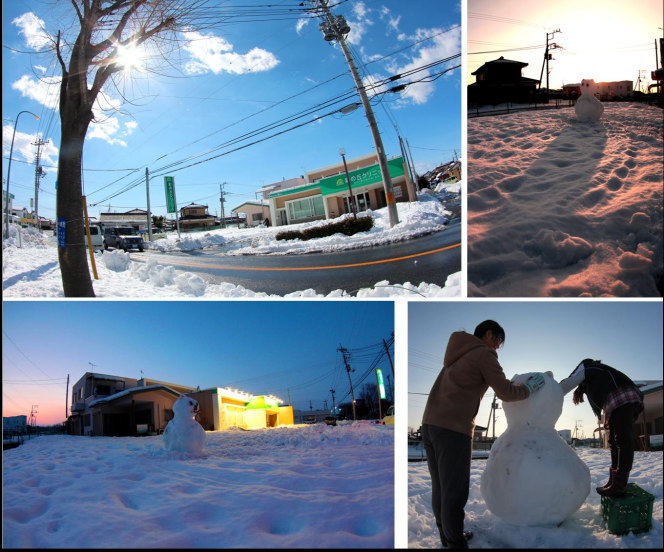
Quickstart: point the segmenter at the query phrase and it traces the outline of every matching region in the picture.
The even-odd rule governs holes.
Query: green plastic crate
[[[611,534],[622,535],[630,532],[637,533],[646,532],[650,530],[652,522],[652,513],[654,496],[633,483],[628,483],[625,497],[601,497],[601,506],[602,516]]]

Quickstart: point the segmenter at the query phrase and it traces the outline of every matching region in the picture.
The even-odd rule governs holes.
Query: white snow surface
[[[662,452],[636,452],[630,480],[654,496],[652,527],[649,532],[619,536],[610,533],[602,520],[599,496],[594,488],[607,482],[610,463],[610,453],[608,449],[581,448],[576,451],[590,470],[592,490],[583,505],[559,527],[553,526],[520,527],[501,520],[488,509],[480,491],[480,479],[486,465],[487,460],[473,460],[471,464],[471,478],[469,498],[466,507],[465,529],[473,531],[474,536],[468,545],[472,548],[508,548],[541,549],[573,548],[578,549],[661,548],[663,544]],[[408,518],[408,547],[413,548],[442,548],[431,507],[431,482],[426,462],[411,462],[408,467],[409,480]]]
[[[213,246],[224,245],[227,255],[264,254],[279,255],[337,251],[397,242],[444,229],[450,214],[432,194],[422,193],[417,202],[397,204],[400,223],[391,228],[386,208],[373,211],[374,227],[369,231],[349,236],[338,234],[321,239],[277,241],[275,235],[285,230],[300,229],[329,222],[323,221],[280,227],[242,229],[230,228],[194,234],[183,234],[179,241],[176,232],[168,232],[166,238],[153,241],[149,246],[158,251],[188,251]],[[198,275],[190,272],[176,271],[173,267],[159,264],[157,255],[148,257],[146,262],[131,261],[130,254],[118,250],[95,254],[98,279],[92,279],[96,297],[126,298],[181,297],[208,298],[268,298],[281,296],[258,292],[230,283],[210,284]],[[63,297],[61,274],[59,269],[56,238],[50,233],[37,234],[33,229],[22,229],[19,236],[16,227],[10,227],[11,237],[3,242],[3,296],[8,297],[35,298]],[[389,281],[376,282],[373,287],[359,290],[355,297],[458,297],[461,292],[461,271],[450,275],[443,287],[432,283],[422,282],[391,285]],[[340,288],[326,295],[309,288],[283,295],[287,298],[351,297],[350,293]]]
[[[547,374],[542,374],[545,384],[525,400],[502,402],[508,424],[507,429],[492,446],[485,470],[482,475],[480,489],[488,508],[497,516],[505,521],[519,526],[548,525],[558,524],[573,515],[584,502],[590,491],[590,475],[588,467],[559,435],[555,429],[555,424],[562,411],[564,392],[560,384]],[[512,382],[523,384],[534,372],[515,376]]]
[[[606,102],[602,119],[595,123],[579,122],[572,108],[512,113],[508,115],[480,117],[468,121],[468,296],[545,297],[565,296],[618,297],[660,297],[663,269],[662,247],[663,133],[662,110],[656,107],[626,102]]]
[[[392,548],[394,544],[394,426],[349,423],[336,426],[300,425],[252,431],[235,429],[208,433],[205,447],[201,455],[167,452],[162,445],[163,436],[125,437],[40,436],[3,453],[3,548],[204,548]]]

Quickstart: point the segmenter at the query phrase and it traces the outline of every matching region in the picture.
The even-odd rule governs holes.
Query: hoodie
[[[530,393],[525,385],[512,384],[506,377],[499,363],[496,351],[490,348],[479,338],[466,332],[461,331],[453,333],[450,337],[445,354],[443,367],[431,389],[424,412],[422,423],[433,425],[468,435],[472,437],[475,423],[475,417],[478,411],[481,399],[489,387],[493,389],[499,399],[509,402],[526,399]]]

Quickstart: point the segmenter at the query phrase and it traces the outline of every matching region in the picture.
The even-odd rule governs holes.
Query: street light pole
[[[339,152],[342,158],[348,187],[349,193],[349,205],[355,219],[358,218],[356,214],[357,210],[352,191],[351,183],[350,179],[347,165],[345,157],[345,153],[346,153],[344,148],[340,148]]]
[[[13,149],[14,142],[18,120],[21,114],[26,113],[30,113],[37,121],[41,118],[30,111],[24,110],[19,112],[16,118],[14,126],[11,144],[8,164],[7,187],[6,193],[5,220],[5,238],[9,238],[9,203],[10,195],[9,197],[10,174]]]

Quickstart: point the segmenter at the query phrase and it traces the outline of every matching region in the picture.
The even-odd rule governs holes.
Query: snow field
[[[203,548],[302,548],[390,548],[394,546],[394,443],[392,427],[363,424],[342,424],[336,427],[319,424],[252,431],[234,430],[207,432],[206,444],[201,456],[165,451],[162,436],[136,438],[45,436],[31,440],[3,454],[3,547]]]
[[[631,103],[607,102],[600,122],[585,123],[578,121],[572,109],[548,110],[470,119],[468,123],[468,266],[469,296],[659,296],[662,276],[662,117],[659,108]]]

